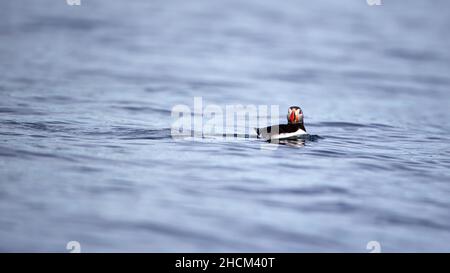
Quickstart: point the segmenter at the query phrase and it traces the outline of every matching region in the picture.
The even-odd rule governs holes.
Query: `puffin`
[[[258,138],[263,138],[267,140],[297,139],[298,137],[303,135],[307,135],[307,133],[304,124],[303,113],[300,107],[296,106],[291,106],[288,110],[287,118],[288,120],[288,124],[273,125],[268,127],[260,128],[255,128]]]

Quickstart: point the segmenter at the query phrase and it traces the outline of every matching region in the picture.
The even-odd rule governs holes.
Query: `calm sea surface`
[[[81,0],[81,6],[68,6],[65,1],[2,1],[0,12],[0,251],[49,251],[66,252],[67,241],[79,241],[83,252],[100,251],[345,251],[367,252],[368,241],[379,241],[382,251],[450,251],[450,1],[384,1],[382,6],[369,6],[365,0],[319,1],[162,1],[137,1]],[[300,145],[278,145],[276,149],[262,149],[262,141],[254,138],[212,139],[198,141],[172,139],[170,132],[172,107],[180,103],[193,107],[194,97],[202,97],[204,105],[215,104],[224,108],[229,104],[280,105],[280,123],[290,105],[300,105],[304,111],[306,129],[317,137]]]

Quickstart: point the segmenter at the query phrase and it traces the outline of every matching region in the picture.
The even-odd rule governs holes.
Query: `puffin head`
[[[291,106],[290,108],[289,106],[287,118],[289,124],[303,124],[303,113],[300,107],[296,106]]]

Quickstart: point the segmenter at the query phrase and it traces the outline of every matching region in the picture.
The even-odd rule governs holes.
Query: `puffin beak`
[[[294,122],[295,118],[295,111],[292,111],[289,118],[289,121]]]

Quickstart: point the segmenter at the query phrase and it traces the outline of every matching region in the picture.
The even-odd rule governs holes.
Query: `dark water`
[[[69,7],[64,1],[23,1],[2,2],[0,17],[0,251],[66,251],[67,241],[79,241],[83,251],[366,251],[366,243],[374,240],[379,242],[383,251],[450,251],[450,93],[450,3],[446,1],[384,1],[383,6],[368,6],[365,0],[341,1],[131,1],[83,0],[80,7]],[[192,105],[194,96],[202,96],[205,104],[278,104],[283,114],[289,105],[299,105],[304,109],[307,131],[321,138],[299,145],[281,145],[275,150],[261,149],[261,141],[253,138],[211,139],[207,141],[175,140],[170,136],[171,108],[177,104]]]

